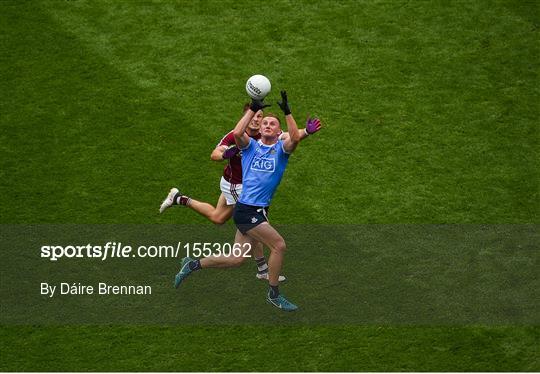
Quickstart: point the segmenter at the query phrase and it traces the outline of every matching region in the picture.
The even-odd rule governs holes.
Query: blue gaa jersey
[[[248,146],[242,150],[242,173],[243,179],[242,186],[242,190],[239,202],[248,205],[264,207],[269,206],[274,193],[280,182],[288,162],[290,155],[283,150],[283,141],[281,140],[272,145],[264,145],[261,140],[255,140],[251,138]]]

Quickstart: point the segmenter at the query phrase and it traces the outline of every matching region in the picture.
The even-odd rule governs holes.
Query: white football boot
[[[176,188],[172,188],[167,196],[163,201],[159,209],[159,212],[162,213],[167,209],[172,206],[174,202],[173,200],[174,196],[180,191]]]
[[[258,273],[256,274],[256,278],[262,280],[268,280],[268,272],[262,274]],[[278,279],[280,283],[281,282],[284,282],[286,279],[286,277],[282,275],[280,275]]]

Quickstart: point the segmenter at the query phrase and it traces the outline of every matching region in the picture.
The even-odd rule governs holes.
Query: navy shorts
[[[235,224],[242,234],[246,234],[248,231],[262,223],[269,221],[267,216],[269,207],[261,207],[248,205],[237,202],[235,206],[233,217]]]

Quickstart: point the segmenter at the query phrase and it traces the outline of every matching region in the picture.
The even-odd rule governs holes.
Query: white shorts
[[[227,205],[235,205],[239,198],[242,191],[242,184],[232,184],[225,180],[223,176],[222,177],[220,183],[220,187],[222,192],[225,197]]]

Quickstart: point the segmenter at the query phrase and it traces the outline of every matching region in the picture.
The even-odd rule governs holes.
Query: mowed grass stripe
[[[531,327],[393,327],[360,326],[267,328],[243,326],[219,327],[78,327],[0,328],[2,340],[0,370],[5,371],[218,371],[539,371],[538,357],[539,329]]]
[[[139,216],[148,221],[155,218],[162,194],[177,174],[175,165],[188,175],[201,168],[194,162],[184,162],[190,157],[207,160],[207,152],[194,142],[186,142],[180,149],[174,138],[182,127],[191,124],[173,109],[164,107],[153,92],[135,85],[112,65],[58,25],[36,7],[13,6],[5,9],[16,13],[7,18],[11,38],[6,39],[14,64],[7,65],[4,104],[7,109],[3,121],[5,139],[4,148],[8,157],[3,159],[6,178],[3,186],[3,217],[9,222],[60,222],[73,221],[103,223],[118,219],[124,222],[135,221]],[[218,174],[220,167],[216,164],[211,174],[200,176],[201,188],[215,179],[212,174]],[[154,195],[144,194],[157,182]]]

